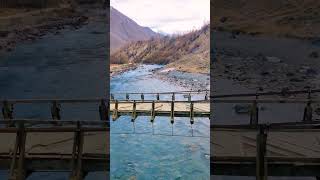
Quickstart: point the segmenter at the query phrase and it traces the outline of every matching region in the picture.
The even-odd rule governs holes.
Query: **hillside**
[[[209,73],[210,61],[209,63],[210,53],[210,46],[209,42],[210,34],[210,25],[206,25],[199,30],[187,33],[188,34],[172,37],[167,36],[163,37],[153,38],[149,40],[145,41],[140,41],[131,43],[127,45],[115,52],[111,54],[111,60],[110,58],[112,64],[133,63],[165,64],[168,67],[176,68],[177,70],[190,72]]]
[[[259,33],[302,38],[311,38],[319,36],[320,28],[320,0],[236,0],[238,1],[230,0],[215,0],[211,5],[212,12],[211,15],[211,19],[214,23],[213,24],[214,28],[220,30],[242,32],[252,34],[261,34]]]
[[[110,41],[111,51],[112,51],[132,41],[145,40],[149,39],[154,36],[157,36],[157,33],[153,32],[150,28],[146,27],[143,27],[139,25],[131,19],[112,7],[111,6],[110,17],[110,37],[111,43]]]

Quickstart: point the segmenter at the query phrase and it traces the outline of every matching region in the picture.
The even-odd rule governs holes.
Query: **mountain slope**
[[[150,28],[141,26],[117,10],[115,8],[111,7],[110,14],[110,41],[111,51],[112,51],[132,41],[145,40],[149,39],[154,36],[157,36],[157,33],[153,32]]]
[[[187,34],[175,37],[169,37],[153,38],[149,40],[145,41],[140,41],[131,43],[127,45],[115,52],[111,54],[111,63],[141,63],[160,64],[164,64],[168,67],[176,68],[177,70],[191,72],[209,73],[210,44],[210,25],[206,25],[199,30],[191,32]]]
[[[315,37],[319,35],[320,29],[320,0],[236,0],[238,1],[231,0],[216,0],[211,3],[212,14],[211,18],[214,27],[221,30],[236,31],[255,34],[257,33],[270,34],[284,36],[291,36],[305,38]]]

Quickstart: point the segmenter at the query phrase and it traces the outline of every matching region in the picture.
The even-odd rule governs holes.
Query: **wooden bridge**
[[[133,120],[138,116],[150,116],[153,121],[156,116],[170,116],[172,124],[176,116],[190,117],[190,122],[193,123],[193,117],[210,117],[210,112],[208,91],[185,91],[183,92],[147,93],[139,94],[140,99],[136,100],[132,98],[138,93],[126,93],[123,99],[116,100],[112,93],[110,102],[104,98],[76,99],[20,99],[2,100],[2,119],[0,119],[0,141],[5,143],[0,143],[0,169],[6,170],[9,169],[9,179],[20,180],[26,179],[31,173],[40,171],[44,172],[70,171],[70,179],[75,180],[83,179],[89,172],[96,171],[109,171],[109,132],[110,124],[109,117],[109,112],[112,112],[112,117],[115,121],[119,116],[130,115]],[[88,103],[94,103],[100,118],[97,120],[65,120],[61,115],[63,104],[86,104]],[[16,111],[14,107],[23,104],[40,104],[44,107],[49,106],[51,119],[17,119],[15,116]],[[153,95],[157,96],[154,100],[146,98]],[[169,100],[163,96],[170,96]],[[175,100],[185,98],[188,100]],[[191,98],[198,95],[197,99]]]
[[[240,124],[226,125],[215,124],[214,119],[211,122],[211,175],[244,176],[255,176],[259,180],[265,180],[270,176],[312,176],[319,179],[320,175],[320,141],[320,121],[316,121],[313,117],[313,105],[320,103],[320,99],[312,98],[313,93],[320,92],[317,90],[304,91],[284,92],[273,92],[257,94],[217,95],[212,100],[213,104],[217,105],[221,103],[234,104],[243,103],[250,104],[249,117],[249,124],[239,125]],[[302,109],[301,122],[272,123],[260,123],[259,118],[259,104],[274,104],[276,103],[281,104],[303,104],[306,106]],[[294,95],[293,98],[288,96]],[[274,97],[280,95],[282,97]]]
[[[130,115],[133,120],[140,116],[150,116],[152,123],[156,116],[166,116],[170,117],[172,124],[174,121],[174,117],[189,117],[192,122],[194,117],[210,117],[210,102],[207,89],[202,91],[188,91],[174,92],[152,93],[123,93],[111,94],[110,109],[110,113],[112,113],[112,119],[115,120],[123,115]],[[123,98],[119,100],[115,99],[115,95],[122,97]],[[195,100],[191,99],[195,97],[197,98]],[[150,97],[147,101],[146,97]],[[161,96],[164,99],[160,99]],[[179,100],[175,99],[179,98]]]
[[[75,180],[79,180],[84,179],[89,172],[98,171],[102,171],[106,172],[106,177],[109,170],[109,138],[108,103],[103,99],[75,99],[71,100],[61,99],[39,99],[37,100],[5,100],[2,104],[2,114],[3,118],[0,122],[0,142],[0,169],[9,170],[9,179],[16,180],[21,180],[25,179],[33,172],[50,172],[65,171],[70,172],[70,179]],[[97,111],[100,115],[100,120],[61,120],[61,103],[70,103],[74,104],[93,103],[99,104]],[[51,109],[51,120],[35,119],[15,119],[14,114],[13,107],[18,104],[40,104],[51,104],[50,111]]]

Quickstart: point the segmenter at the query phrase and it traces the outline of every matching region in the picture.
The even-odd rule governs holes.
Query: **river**
[[[20,43],[13,51],[1,55],[0,64],[0,99],[6,99],[55,98],[86,98],[103,97],[107,94],[106,90],[107,84],[105,80],[108,75],[106,72],[108,54],[106,50],[107,44],[107,25],[105,21],[105,17],[101,11],[94,11],[99,13],[96,18],[92,18],[87,25],[75,30],[71,28],[66,28],[57,34],[48,34],[37,40]],[[99,119],[98,105],[94,103],[86,105],[62,105],[62,110],[61,115],[63,120],[78,120]],[[14,109],[14,118],[50,118],[50,105],[17,105]],[[68,179],[70,172],[59,172],[47,173],[43,172],[41,173],[32,173],[27,180],[57,180]],[[85,180],[105,180],[107,177],[105,172],[97,173],[90,173]],[[0,175],[0,179],[7,179],[7,171],[1,171]]]
[[[111,179],[137,179],[141,180],[162,179],[166,180],[175,179],[190,179],[205,180],[209,179],[210,169],[209,154],[210,150],[209,137],[209,118],[195,118],[195,124],[193,125],[194,135],[199,137],[191,137],[191,130],[189,118],[175,118],[175,122],[173,126],[173,131],[175,136],[171,136],[172,130],[169,117],[156,117],[154,124],[154,133],[157,135],[152,135],[152,125],[149,117],[137,117],[135,124],[135,133],[134,133],[131,117],[121,117],[117,120],[111,123],[111,142],[110,146],[111,160],[111,165],[110,169]],[[136,69],[111,78],[111,85],[110,87],[111,93],[126,92],[162,92],[188,90],[171,82],[162,80],[155,75],[152,70],[163,67],[159,65],[142,65]],[[172,96],[162,96],[161,99],[168,99]],[[117,98],[126,98],[123,96],[114,96]],[[183,99],[178,95],[176,99]],[[148,96],[144,98],[156,98]]]

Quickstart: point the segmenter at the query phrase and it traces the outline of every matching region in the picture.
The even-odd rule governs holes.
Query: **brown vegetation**
[[[216,29],[226,31],[231,31],[237,33],[260,34],[268,34],[280,36],[285,36],[301,38],[311,38],[319,36],[320,28],[320,0],[239,0],[235,1],[231,0],[216,0],[211,3],[212,14],[210,19],[214,22],[212,26]]]
[[[210,25],[206,25],[199,30],[193,31],[183,35],[174,36],[170,37],[169,36],[158,38],[153,38],[149,40],[145,41],[139,41],[131,43],[125,46],[112,54],[110,59],[112,64],[133,63],[159,64],[163,64],[169,67],[174,67],[178,70],[184,71],[193,72],[209,73],[209,65],[210,47],[209,43],[210,31]]]

